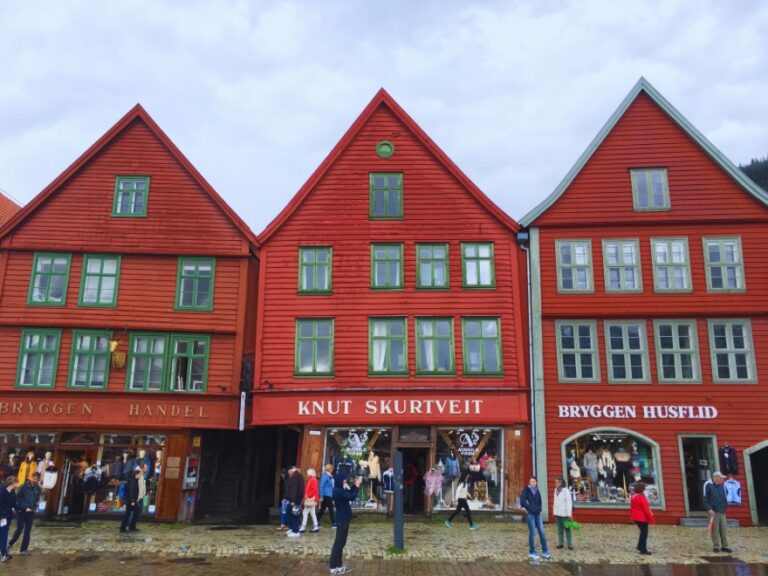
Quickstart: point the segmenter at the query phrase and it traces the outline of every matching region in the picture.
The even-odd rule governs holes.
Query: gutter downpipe
[[[534,373],[533,336],[532,332],[533,328],[532,313],[532,291],[530,253],[527,243],[529,242],[529,234],[527,230],[519,231],[516,235],[516,239],[519,246],[525,253],[526,257],[527,300],[528,332],[529,374],[531,433],[532,475],[537,476],[537,452],[536,432],[537,428],[536,423],[536,404],[534,388],[535,384]]]

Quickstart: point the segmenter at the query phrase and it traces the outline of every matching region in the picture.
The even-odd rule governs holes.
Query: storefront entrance
[[[84,487],[85,474],[91,463],[95,462],[95,447],[84,447],[77,449],[69,449],[62,452],[62,465],[60,479],[60,489],[56,515],[62,518],[83,519],[88,510],[87,496]]]
[[[400,449],[403,455],[404,508],[405,514],[425,514],[425,500],[430,497],[425,495],[425,476],[429,470],[429,448],[410,448],[406,447]]]
[[[751,488],[750,493],[754,499],[754,507],[756,510],[757,522],[761,525],[768,525],[768,490],[764,487],[768,486],[768,445],[746,456],[748,460],[749,468],[747,471],[749,474],[751,468]]]
[[[686,507],[686,513],[694,515],[705,514],[706,510],[703,503],[703,491],[704,483],[711,478],[715,463],[715,450],[713,436],[684,436],[680,438],[685,481]]]

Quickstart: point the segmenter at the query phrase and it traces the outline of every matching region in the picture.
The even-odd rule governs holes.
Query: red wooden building
[[[532,260],[536,470],[548,487],[557,475],[567,478],[576,496],[576,518],[591,521],[628,521],[628,494],[634,481],[646,481],[657,519],[669,523],[703,515],[702,486],[715,470],[727,472],[741,492],[741,504],[732,504],[728,515],[745,525],[768,521],[768,427],[765,416],[768,365],[766,304],[768,296],[766,226],[768,222],[768,195],[747,178],[644,79],[640,80],[553,194],[522,220],[529,229]]]
[[[248,304],[258,272],[255,237],[138,104],[54,181],[0,229],[0,385],[0,451],[3,474],[18,474],[30,468],[20,463],[29,452],[42,471],[52,464],[59,470],[56,486],[41,505],[48,514],[66,518],[90,512],[120,513],[120,480],[127,469],[143,463],[148,487],[144,512],[163,520],[190,519],[194,500],[201,429],[237,429],[240,403],[240,374],[244,355],[252,354],[255,307]],[[91,499],[83,496],[84,469],[94,464],[101,468],[99,491]]]
[[[384,90],[379,92],[286,208],[260,235],[260,263],[253,412],[253,424],[280,426],[278,469],[299,461],[304,469],[330,463],[347,470],[354,468],[369,479],[357,506],[383,511],[385,499],[381,484],[396,448],[428,478],[430,497],[415,497],[409,507],[414,512],[429,512],[450,506],[453,477],[474,461],[477,505],[491,511],[510,507],[526,469],[528,442],[526,334],[524,312],[524,260],[514,238],[519,226],[498,208],[448,158]]]
[[[0,226],[6,222],[17,212],[22,208],[5,195],[0,192]]]

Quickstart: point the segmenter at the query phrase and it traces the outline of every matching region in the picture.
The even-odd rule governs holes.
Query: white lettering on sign
[[[558,405],[558,417],[563,418],[572,418],[579,419],[598,418],[621,419],[637,418],[637,407],[633,405]],[[719,412],[714,406],[674,405],[647,405],[641,407],[641,418],[650,420],[663,419],[717,419]]]
[[[369,399],[362,404],[362,409],[365,415],[374,416],[423,415],[453,415],[460,416],[481,415],[484,400],[476,399],[448,399],[444,400],[426,399],[379,400]],[[328,400],[312,401],[298,400],[297,405],[297,414],[301,416],[350,415],[354,407],[353,400]]]
[[[324,415],[350,415],[351,400],[322,400],[320,401],[298,401],[298,415],[302,416],[305,415],[309,416]]]

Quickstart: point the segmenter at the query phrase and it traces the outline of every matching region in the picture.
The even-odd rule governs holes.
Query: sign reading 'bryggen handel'
[[[712,406],[678,405],[645,405],[641,406],[627,405],[558,405],[558,417],[564,418],[587,419],[591,418],[630,419],[638,417],[651,420],[660,419],[715,419],[718,415],[717,409]]]

